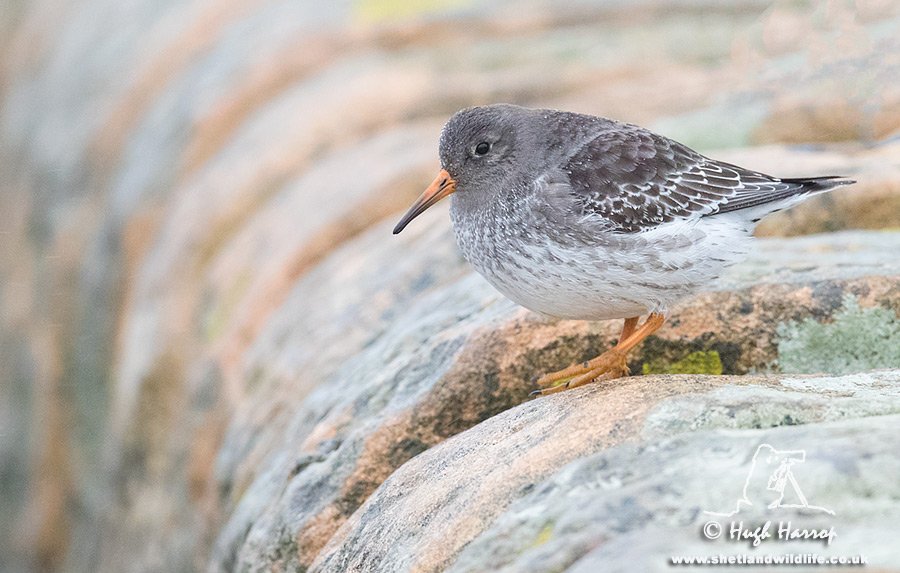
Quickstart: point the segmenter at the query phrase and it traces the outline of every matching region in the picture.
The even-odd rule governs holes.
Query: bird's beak
[[[407,226],[409,222],[433,205],[456,190],[456,180],[452,178],[446,170],[442,169],[434,180],[428,187],[419,197],[402,217],[393,230],[393,234],[398,234]]]

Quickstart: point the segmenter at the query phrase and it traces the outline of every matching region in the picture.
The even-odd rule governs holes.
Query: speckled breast
[[[451,207],[451,216],[457,241],[463,255],[494,287],[511,300],[535,312],[558,318],[596,320],[631,317],[652,312],[665,312],[675,302],[716,278],[726,266],[740,259],[746,251],[747,234],[714,219],[667,224],[645,233],[619,234],[598,234],[585,240],[584,233],[567,233],[565,229],[546,230],[526,210],[496,209],[491,212],[466,212],[463,218],[459,209]]]

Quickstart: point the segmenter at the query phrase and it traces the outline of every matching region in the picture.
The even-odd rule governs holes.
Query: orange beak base
[[[453,193],[456,189],[456,181],[451,177],[447,171],[442,169],[434,180],[428,187],[419,197],[402,217],[393,230],[393,234],[398,234],[416,217],[433,205]]]

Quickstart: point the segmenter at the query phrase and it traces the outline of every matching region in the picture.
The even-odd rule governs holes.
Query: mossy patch
[[[535,538],[530,547],[536,547],[544,544],[548,542],[552,537],[554,526],[552,522],[544,525]]]
[[[722,362],[718,351],[699,351],[693,352],[681,359],[674,362],[668,362],[663,359],[655,358],[642,364],[642,374],[705,374],[720,375],[724,372]]]
[[[776,331],[780,339],[778,343],[778,365],[783,373],[817,373],[844,374],[880,368],[900,367],[900,321],[892,310],[880,307],[861,308],[853,295],[846,295],[843,300],[843,307],[834,314],[830,322],[821,323],[811,318],[779,325]]]
[[[698,337],[689,339],[666,339],[654,336],[649,337],[638,349],[629,364],[631,372],[647,374],[746,374],[747,368],[741,361],[742,349],[738,343],[717,339],[711,332]]]

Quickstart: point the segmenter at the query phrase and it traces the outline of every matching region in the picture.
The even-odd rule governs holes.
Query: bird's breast
[[[627,289],[626,277],[614,271],[616,253],[598,244],[593,246],[569,244],[555,240],[547,229],[526,214],[507,211],[505,216],[462,214],[451,210],[455,235],[462,254],[483,277],[509,299],[536,312],[557,318],[599,319],[629,316],[646,312],[646,305],[622,295]]]
[[[598,235],[585,240],[584,229],[545,229],[541,221],[525,213],[509,210],[501,217],[496,211],[474,215],[450,208],[456,238],[463,255],[497,290],[515,302],[539,313],[560,318],[596,320],[634,316],[650,312],[663,311],[673,303],[717,277],[722,269],[740,256],[746,237],[724,236],[731,229],[691,224],[664,225],[648,233],[626,235],[616,234]]]

